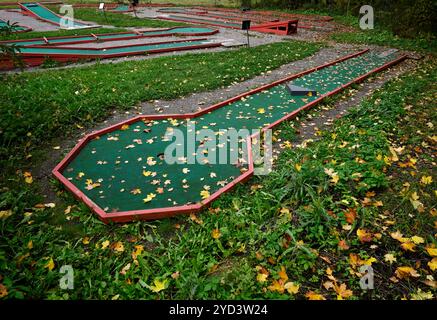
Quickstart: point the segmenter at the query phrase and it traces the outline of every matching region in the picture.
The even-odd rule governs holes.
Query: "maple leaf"
[[[153,193],[149,193],[146,198],[143,199],[143,202],[146,203],[152,201],[152,199],[156,197],[157,196]]]
[[[368,242],[372,241],[372,234],[366,230],[364,229],[357,229],[356,233],[360,242],[365,243],[363,242]]]
[[[0,284],[0,299],[6,297],[8,295],[8,291],[6,286],[2,284]]]
[[[109,245],[110,244],[109,240],[106,240],[102,242],[101,248],[102,250],[106,249]]]
[[[343,250],[348,250],[350,248],[346,241],[344,240],[340,240],[338,244],[338,247]]]
[[[120,130],[124,130],[123,131],[128,129],[129,127],[129,125],[125,124],[121,126]]]
[[[213,239],[217,239],[221,237],[221,233],[219,229],[213,229],[211,233],[211,235]]]
[[[310,291],[306,293],[305,296],[308,300],[327,300],[323,297],[324,296],[313,291]]]
[[[263,283],[267,281],[268,274],[260,273],[258,273],[256,278],[258,282]]]
[[[126,275],[127,271],[130,269],[131,265],[131,263],[128,263],[125,267],[124,266],[120,272],[120,274],[125,275]]]
[[[117,252],[123,252],[124,250],[124,246],[122,242],[119,241],[115,243],[112,246],[113,250]]]
[[[143,252],[144,248],[142,245],[136,245],[135,247],[135,251],[133,251],[131,255],[133,260],[137,260],[137,257]]]
[[[437,268],[437,259],[436,257],[434,258],[429,262],[427,264],[432,271],[435,271]]]
[[[398,267],[395,272],[395,275],[400,279],[412,277],[418,277],[420,276],[415,269],[412,268],[408,266],[401,266],[403,267]]]
[[[137,188],[136,188],[132,190],[131,189],[131,193],[134,195],[141,194],[141,189]]]
[[[425,241],[422,237],[416,236],[412,236],[414,237],[411,237],[412,242],[414,242],[416,244],[421,244],[425,242]]]
[[[86,245],[90,243],[90,241],[89,237],[84,237],[86,238],[83,238],[82,242],[85,246]]]
[[[265,109],[264,108],[261,108],[257,109],[257,112],[260,114],[264,114],[265,113]]]
[[[200,225],[203,224],[203,221],[196,216],[195,214],[191,213],[190,215],[190,219],[196,223]]]
[[[161,281],[157,279],[155,279],[153,283],[153,285],[149,286],[148,284],[147,286],[150,290],[156,293],[157,293],[167,288],[168,280],[165,280]]]
[[[433,180],[432,177],[433,176],[422,176],[421,181],[420,179],[420,183],[421,183],[425,185],[431,184]]]
[[[55,264],[52,258],[51,257],[47,263],[46,263],[44,267],[51,271],[54,269],[55,265]]]
[[[301,285],[296,284],[293,282],[288,282],[284,285],[284,289],[286,289],[289,294],[297,294],[299,290],[300,286]]]
[[[5,219],[9,217],[13,214],[12,210],[3,210],[1,211],[0,212],[0,219]]]
[[[397,261],[395,256],[393,254],[389,253],[384,255],[384,259],[385,261],[390,263],[391,265],[392,263]]]
[[[334,289],[337,294],[337,300],[341,300],[346,298],[346,299],[352,296],[353,294],[353,292],[347,288],[346,283],[345,285],[344,283],[339,286],[336,284],[334,284]]]
[[[33,183],[33,178],[30,172],[24,172],[23,176],[25,177],[25,182],[29,184]]]
[[[415,252],[415,244],[412,242],[408,241],[406,242],[401,244],[402,250],[403,248],[406,252],[407,251]]]
[[[349,224],[351,224],[355,221],[357,214],[357,212],[355,208],[349,208],[349,210],[344,213],[346,220]]]
[[[428,254],[432,257],[436,257],[437,255],[437,248],[429,247],[427,247],[425,248]]]
[[[271,285],[267,288],[271,291],[276,291],[282,294],[283,293],[285,289],[284,288],[283,281],[281,280],[273,280]]]
[[[300,164],[296,163],[295,166],[296,171],[300,172],[302,167]]]
[[[411,294],[411,300],[431,300],[434,298],[432,292],[429,291],[427,292],[422,291],[419,287],[418,290],[416,293]]]
[[[202,190],[200,193],[201,197],[203,200],[209,198],[210,196],[210,194],[208,190]]]
[[[278,273],[278,274],[283,281],[286,282],[288,280],[288,276],[286,272],[286,270],[284,266],[281,266],[281,270]]]

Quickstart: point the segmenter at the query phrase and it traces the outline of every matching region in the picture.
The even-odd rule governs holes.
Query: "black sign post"
[[[137,17],[136,8],[138,6],[139,2],[139,0],[132,0],[131,2],[132,8],[134,12],[135,17]]]
[[[246,30],[247,34],[247,46],[250,47],[249,34],[250,27],[251,21],[252,20],[243,20],[242,23],[242,30]]]

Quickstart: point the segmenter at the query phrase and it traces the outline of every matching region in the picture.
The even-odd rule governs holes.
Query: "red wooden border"
[[[218,42],[209,42],[204,44],[188,45],[190,46],[156,49],[135,51],[126,53],[104,54],[97,54],[93,55],[87,54],[61,54],[53,53],[49,54],[29,53],[20,54],[26,64],[33,67],[36,66],[41,65],[47,57],[48,57],[59,62],[74,62],[83,59],[106,59],[131,56],[145,54],[154,54],[190,50],[212,48],[222,46],[222,44]],[[0,59],[0,69],[3,70],[13,69],[14,67],[13,63],[9,58]],[[130,45],[120,46],[121,47],[141,46],[145,44]],[[171,42],[187,42],[187,40],[178,40]],[[194,39],[191,41],[198,40],[207,40],[207,38],[203,38],[199,39]],[[98,49],[86,49],[89,50],[100,50]],[[79,48],[70,48],[74,50]],[[43,45],[39,47],[45,48]],[[58,49],[64,49],[69,47],[67,47]]]
[[[252,176],[254,171],[254,166],[252,156],[252,139],[258,135],[257,133],[247,137],[248,159],[249,166],[248,170],[228,184],[214,193],[207,199],[199,203],[174,207],[170,207],[112,213],[107,213],[100,208],[72,183],[62,175],[61,171],[65,168],[85,145],[89,141],[100,135],[119,129],[121,126],[143,120],[151,120],[175,118],[180,119],[188,119],[197,117],[229,104],[246,96],[254,94],[280,84],[335,64],[358,56],[366,53],[368,49],[352,54],[322,65],[299,73],[249,91],[195,113],[180,114],[141,115],[122,122],[101,130],[96,131],[85,136],[64,158],[52,171],[53,175],[71,192],[97,214],[102,221],[106,222],[126,222],[136,220],[151,220],[173,216],[178,214],[198,212],[207,206],[222,194],[231,190],[237,183],[244,182]],[[361,81],[372,74],[385,69],[404,60],[408,57],[404,55],[396,59],[370,71],[367,73],[332,91],[325,94],[315,100],[285,116],[266,127],[261,130],[265,131],[272,128],[284,121],[294,117],[300,112],[304,110],[312,107],[327,97],[335,94],[353,84]]]

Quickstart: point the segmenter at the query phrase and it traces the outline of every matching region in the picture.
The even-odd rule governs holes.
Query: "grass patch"
[[[334,34],[332,35],[332,39],[339,42],[365,44],[369,44],[394,47],[401,49],[423,52],[431,54],[435,54],[437,51],[437,38],[433,35],[425,35],[411,39],[402,38],[393,34],[393,33],[387,30],[376,29],[372,30],[357,30],[353,32],[346,32]]]
[[[92,21],[104,25],[111,25],[115,27],[126,27],[149,28],[157,28],[172,27],[184,25],[183,23],[179,23],[168,21],[134,17],[128,14],[124,14],[107,12],[105,15],[93,8],[75,8],[74,11],[75,18],[80,20],[87,21]]]

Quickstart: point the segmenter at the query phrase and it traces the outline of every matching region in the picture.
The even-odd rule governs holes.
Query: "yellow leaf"
[[[426,250],[428,254],[432,257],[436,257],[437,255],[437,248],[427,247],[426,246]]]
[[[302,166],[300,164],[296,163],[295,165],[295,169],[299,172],[301,171]]]
[[[284,266],[281,266],[281,270],[278,273],[278,274],[280,277],[284,282],[288,280],[288,276],[286,272],[286,270]]]
[[[12,214],[12,210],[2,210],[4,211],[0,211],[0,219],[5,219],[11,216]]]
[[[33,242],[34,241],[30,240],[27,245],[27,247],[29,250],[33,248]]]
[[[284,289],[286,289],[289,294],[297,294],[299,290],[300,286],[299,285],[294,283],[295,282],[288,282],[284,285]]]
[[[274,292],[275,291],[280,292],[278,293],[283,293],[285,289],[284,288],[283,281],[281,280],[273,280],[271,285],[268,288],[269,290]]]
[[[339,176],[336,174],[334,174],[331,178],[331,182],[335,184],[337,184],[339,180]]]
[[[104,240],[106,241],[102,242],[101,250],[102,248],[102,250],[106,249],[109,245],[110,244],[109,240]]]
[[[85,245],[89,244],[90,240],[89,237],[85,237],[84,239],[83,237],[82,243]]]
[[[415,244],[412,242],[404,242],[406,243],[402,243],[401,246],[405,251],[408,251],[415,252]]]
[[[208,190],[202,190],[200,193],[201,197],[203,200],[209,198],[210,196],[210,194]]]
[[[33,182],[33,178],[30,172],[24,172],[23,176],[25,177],[25,182],[29,184],[31,184]]]
[[[433,299],[433,295],[431,291],[425,292],[418,288],[418,291],[415,293],[411,294],[411,300],[431,300]]]
[[[384,259],[385,261],[390,263],[391,265],[392,263],[397,261],[395,256],[392,254],[386,254],[385,256],[384,254]]]
[[[415,269],[412,268],[407,266],[401,266],[403,267],[398,267],[395,272],[396,276],[400,279],[407,278],[411,276],[414,277],[418,277],[420,276]]]
[[[52,258],[50,258],[46,265],[44,267],[50,270],[51,272],[54,269],[55,265],[55,264]]]
[[[221,237],[221,233],[219,229],[213,229],[211,234],[212,236],[212,238],[217,239]]]
[[[429,262],[428,263],[429,268],[433,271],[435,271],[437,268],[437,259],[436,257],[434,258]]]
[[[120,130],[124,130],[123,131],[128,129],[129,127],[129,125],[125,124],[121,126]]]
[[[143,202],[146,203],[151,201],[153,201],[151,200],[157,196],[153,193],[149,193],[151,194],[148,194],[146,198],[143,199]]]
[[[151,290],[156,293],[157,293],[165,289],[166,289],[168,281],[166,280],[161,281],[157,279],[155,279],[153,285],[147,287]]]
[[[147,177],[151,175],[153,173],[150,171],[143,170],[143,175]]]
[[[2,284],[0,284],[0,299],[5,297],[9,294],[8,293],[7,287]]]
[[[268,275],[269,274],[259,273],[257,274],[257,278],[256,278],[258,282],[262,283],[266,282]]]
[[[372,241],[372,234],[366,230],[364,229],[357,229],[356,233],[358,237],[361,242],[368,242]]]
[[[124,250],[124,246],[122,242],[119,241],[115,243],[114,242],[113,247],[112,245],[114,251],[119,252],[123,252]]]
[[[265,113],[265,109],[264,108],[260,108],[256,111],[260,114],[264,114]]]
[[[416,236],[414,236],[410,239],[416,244],[420,244],[425,242],[425,241],[422,237]]]
[[[310,291],[306,293],[305,296],[308,300],[326,300],[323,296],[323,295],[316,293],[312,291]]]
[[[425,185],[431,184],[433,180],[432,181],[432,176],[422,176],[421,180],[420,182]]]

